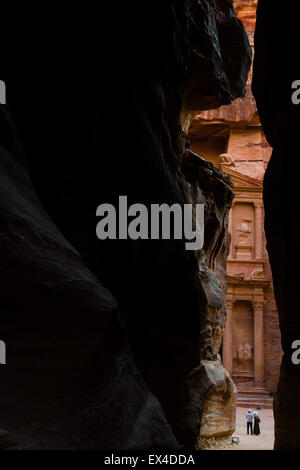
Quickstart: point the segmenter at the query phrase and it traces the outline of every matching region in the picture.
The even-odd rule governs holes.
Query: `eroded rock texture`
[[[245,94],[245,87],[250,65],[251,52],[247,36],[242,24],[235,14],[232,0],[206,0],[202,1],[191,1],[189,5],[190,20],[189,27],[191,42],[189,57],[190,71],[184,92],[181,119],[184,128],[187,129],[193,117],[203,110],[213,109],[225,104],[230,104],[232,100]]]
[[[184,98],[182,121],[187,122],[194,111],[226,103],[243,93],[251,55],[244,30],[234,14],[231,1],[195,0],[167,0],[146,5],[118,4],[118,11],[103,4],[101,14],[73,9],[71,17],[63,18],[62,13],[38,22],[25,21],[17,28],[18,38],[1,36],[0,51],[1,78],[6,81],[8,106],[2,106],[0,127],[1,187],[0,199],[1,215],[1,335],[7,344],[7,365],[0,370],[0,428],[8,433],[17,448],[96,448],[113,449],[194,446],[200,427],[204,397],[195,400],[195,391],[187,378],[200,363],[200,348],[205,359],[215,360],[217,351],[213,343],[220,344],[224,318],[221,299],[224,288],[224,266],[228,243],[226,232],[226,214],[232,195],[229,183],[204,163],[199,163],[199,178],[192,185],[185,174],[186,141],[180,128],[180,115]],[[182,241],[120,240],[99,241],[95,238],[96,207],[103,202],[117,204],[119,195],[127,195],[130,203],[182,203],[201,198],[207,206],[205,253],[187,252]],[[110,22],[110,36],[103,30]]]
[[[270,6],[269,2],[259,1],[255,39],[255,52],[253,89],[263,127],[269,142],[273,148],[273,153],[264,178],[265,229],[267,240],[267,245],[273,276],[275,293],[279,314],[283,349],[284,353],[275,404],[275,449],[300,449],[300,404],[299,400],[300,386],[300,367],[292,363],[292,341],[300,339],[300,329],[299,306],[297,302],[300,278],[300,262],[299,241],[300,237],[299,216],[299,139],[300,107],[292,104],[292,82],[300,77],[300,58],[295,49],[300,41],[299,19],[300,9],[299,2],[291,1],[288,8],[282,8],[282,2],[275,0]]]
[[[204,405],[200,436],[199,435],[198,446],[202,449],[210,439],[223,438],[226,436],[231,436],[235,430],[236,422],[235,416],[236,406],[236,398],[237,392],[234,383],[231,379],[229,373],[225,370],[220,361],[202,361],[198,370],[199,378],[198,387],[202,395],[207,397],[205,400]]]
[[[198,275],[206,297],[206,306],[202,313],[200,321],[200,365],[189,374],[189,381],[194,403],[203,404],[202,417],[198,443],[199,448],[205,447],[210,439],[233,434],[235,427],[236,388],[229,375],[222,365],[219,354],[225,327],[226,317],[225,295],[226,291],[226,260],[229,252],[230,236],[227,231],[229,210],[233,199],[232,181],[228,176],[217,169],[212,164],[190,151],[187,151],[182,169],[192,189],[193,201],[205,205],[205,241],[203,249],[197,253],[199,271]]]

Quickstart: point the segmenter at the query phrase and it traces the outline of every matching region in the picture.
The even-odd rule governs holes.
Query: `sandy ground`
[[[259,436],[251,435],[247,435],[246,424],[246,420],[245,416],[247,412],[247,409],[238,407],[236,417],[236,430],[233,436],[239,437],[240,443],[236,445],[232,446],[227,450],[272,450],[274,443],[274,425],[273,410],[271,409],[259,410],[258,412],[261,420],[260,425],[260,429],[261,433]]]

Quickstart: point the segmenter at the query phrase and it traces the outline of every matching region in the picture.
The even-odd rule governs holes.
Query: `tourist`
[[[259,422],[260,424],[260,419],[258,414],[256,410],[253,414],[254,420],[254,433],[255,435],[259,435],[260,433],[260,427]]]
[[[251,411],[251,409],[249,409],[247,415],[246,413],[247,425],[247,434],[249,434],[249,428],[251,432],[251,436],[253,434],[252,425],[253,415]]]

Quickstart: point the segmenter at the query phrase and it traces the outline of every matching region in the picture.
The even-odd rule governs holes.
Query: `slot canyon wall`
[[[283,353],[279,383],[274,405],[275,421],[275,449],[300,449],[300,406],[299,402],[300,386],[300,367],[292,362],[292,342],[300,338],[300,324],[297,297],[300,275],[300,263],[299,242],[300,238],[299,215],[299,191],[298,187],[299,163],[299,136],[300,108],[292,103],[292,82],[300,78],[300,58],[296,51],[300,40],[299,18],[300,10],[299,2],[291,1],[288,8],[282,8],[282,2],[276,0],[271,3],[258,0],[257,21],[255,37],[254,79],[252,87],[264,131],[273,151],[264,179],[265,230],[274,283],[274,290],[279,313]]]
[[[7,365],[0,367],[0,448],[37,449],[106,449],[193,448],[199,435],[203,408],[209,406],[209,396],[214,392],[230,406],[233,390],[232,384],[218,357],[225,320],[225,262],[229,247],[227,219],[233,195],[231,180],[189,150],[187,138],[182,131],[199,111],[217,107],[243,95],[251,60],[251,51],[244,28],[236,17],[230,0],[167,0],[146,5],[119,5],[117,13],[112,6],[102,6],[101,16],[73,9],[67,16],[34,11],[42,21],[25,21],[15,26],[19,37],[0,33],[0,77],[7,85],[7,105],[0,106],[0,168],[1,338],[7,344]],[[103,202],[118,205],[118,195],[127,195],[129,204],[204,202],[205,206],[205,246],[199,253],[186,251],[181,240],[96,240],[96,207]],[[232,432],[232,420],[229,416],[226,426]],[[108,23],[111,27],[109,36],[103,31]]]

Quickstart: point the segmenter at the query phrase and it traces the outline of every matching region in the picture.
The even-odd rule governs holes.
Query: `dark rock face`
[[[1,37],[0,46],[1,79],[6,81],[8,106],[1,109],[0,134],[1,182],[0,186],[1,228],[1,334],[7,345],[7,365],[0,368],[0,427],[12,437],[3,439],[19,448],[94,448],[113,449],[193,447],[199,433],[203,403],[195,400],[188,376],[200,363],[200,353],[207,341],[202,340],[210,304],[216,303],[215,325],[224,318],[224,310],[215,279],[223,276],[227,248],[226,215],[232,196],[230,185],[220,181],[220,176],[206,171],[203,163],[198,181],[191,183],[186,175],[186,140],[180,128],[180,112],[186,122],[200,104],[199,96],[208,97],[201,110],[227,102],[243,93],[250,54],[243,27],[235,18],[231,1],[187,0],[183,1],[168,0],[157,4],[120,7],[119,16],[108,6],[103,7],[102,15],[73,11],[73,19],[30,23],[19,29],[18,39]],[[97,206],[104,202],[117,204],[119,195],[128,195],[128,203],[180,203],[197,201],[199,194],[208,208],[209,220],[206,224],[205,254],[186,251],[182,241],[120,240],[98,241],[95,234]],[[203,84],[205,75],[217,78],[209,91]],[[112,37],[107,38],[103,25],[112,21]],[[221,337],[211,328],[208,342]],[[240,47],[230,50],[232,33]],[[191,106],[196,91],[199,105]]]
[[[184,94],[181,119],[185,128],[190,123],[192,118],[201,111],[216,108],[225,104],[230,104],[232,100],[245,94],[247,77],[249,72],[251,52],[247,35],[242,24],[233,11],[232,0],[220,0],[214,1],[207,0],[190,2],[190,60],[190,71]]]
[[[205,205],[205,218],[204,243],[203,250],[197,251],[197,256],[199,269],[198,276],[204,291],[207,303],[206,308],[201,317],[200,360],[216,361],[218,357],[224,331],[226,310],[225,302],[226,286],[226,260],[228,255],[230,243],[230,236],[227,231],[229,210],[231,206],[233,197],[233,187],[231,179],[217,169],[210,163],[188,150],[185,155],[184,161],[182,166],[187,182],[191,185],[193,202]]]
[[[264,178],[265,229],[268,249],[272,270],[276,300],[279,312],[282,343],[284,354],[281,367],[281,373],[275,403],[275,449],[300,449],[300,405],[299,401],[300,381],[300,367],[292,363],[291,357],[293,352],[292,343],[300,338],[300,320],[297,300],[300,280],[300,262],[299,241],[300,237],[299,214],[299,139],[300,107],[292,104],[292,82],[300,77],[300,58],[295,52],[295,46],[300,40],[299,20],[300,6],[298,2],[293,2],[284,10],[280,1],[276,0],[270,5],[263,1],[259,1],[255,42],[255,52],[253,90],[256,100],[262,124],[266,135],[273,148],[273,153]]]
[[[95,448],[114,449],[143,448],[151,446],[179,447],[164,416],[163,410],[144,382],[133,361],[124,327],[118,314],[116,301],[85,265],[80,255],[58,231],[40,204],[25,170],[22,153],[12,146],[8,145],[0,148],[1,170],[0,198],[1,210],[1,274],[3,315],[1,319],[1,333],[7,344],[7,365],[1,367],[1,427],[13,434],[0,433],[0,448],[11,448],[13,440],[18,448]],[[1,113],[3,122],[15,137],[14,142],[18,143],[17,135]]]
[[[205,204],[205,221],[204,248],[197,253],[199,270],[198,276],[205,294],[206,302],[204,306],[200,320],[200,365],[189,374],[188,381],[194,406],[194,410],[200,407],[202,418],[201,425],[197,447],[204,448],[212,438],[222,438],[233,433],[235,425],[236,388],[228,373],[222,366],[219,354],[225,327],[226,315],[225,297],[226,291],[226,260],[229,252],[230,240],[227,230],[229,210],[231,206],[233,197],[232,181],[229,177],[218,170],[210,163],[188,150],[185,155],[182,169],[185,175],[187,182],[191,185],[193,202]]]

